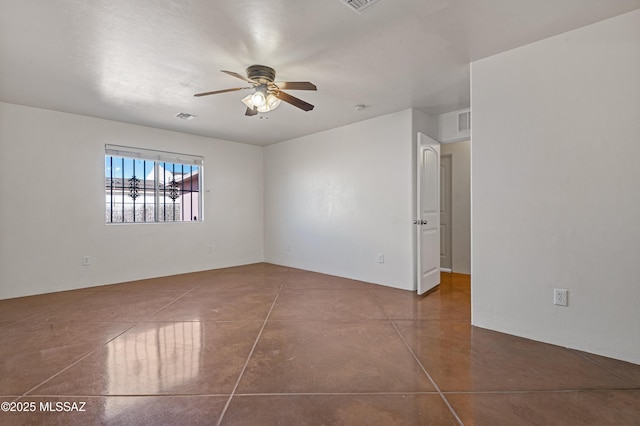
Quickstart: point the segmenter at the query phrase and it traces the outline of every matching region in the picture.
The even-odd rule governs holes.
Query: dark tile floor
[[[246,266],[65,292],[0,301],[0,400],[12,411],[0,412],[0,424],[96,424],[338,425],[640,425],[640,366],[476,328],[470,325],[470,285],[468,275],[443,274],[440,288],[424,298],[408,292],[341,278],[266,264]]]

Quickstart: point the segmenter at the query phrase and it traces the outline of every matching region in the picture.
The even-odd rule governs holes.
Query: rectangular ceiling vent
[[[185,120],[191,120],[197,116],[187,113],[181,112],[177,114],[176,113],[175,117]]]
[[[463,132],[467,132],[470,131],[471,127],[471,116],[470,118],[471,113],[470,111],[466,111],[458,114],[458,131],[459,133]]]
[[[381,0],[341,0],[344,4],[348,5],[351,9],[358,13],[360,13],[364,10]]]

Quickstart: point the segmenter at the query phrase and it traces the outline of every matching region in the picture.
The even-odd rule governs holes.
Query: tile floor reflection
[[[267,264],[253,265],[0,301],[0,401],[16,409],[19,403],[34,403],[34,412],[0,412],[1,425],[46,424],[96,424],[119,425],[147,424],[300,425],[640,425],[640,366],[472,327],[470,323],[470,277],[457,274],[443,274],[440,289],[426,296],[343,278]],[[85,402],[83,411],[55,411],[40,409],[73,402]]]

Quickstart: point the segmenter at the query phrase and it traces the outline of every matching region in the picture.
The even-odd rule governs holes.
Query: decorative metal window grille
[[[172,179],[167,186],[169,191],[169,195],[168,195],[175,203],[175,201],[179,196],[179,194],[180,190],[179,185],[176,181]]]
[[[129,196],[133,199],[135,200],[139,195],[139,185],[140,181],[134,174],[129,180]]]
[[[202,221],[202,199],[200,188],[203,161],[201,157],[114,146],[108,145],[105,150],[105,223],[174,222]]]

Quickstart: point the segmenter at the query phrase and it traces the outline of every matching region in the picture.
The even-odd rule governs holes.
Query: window
[[[179,222],[202,221],[202,199],[200,189],[203,161],[203,157],[108,145],[105,148],[105,223]]]

